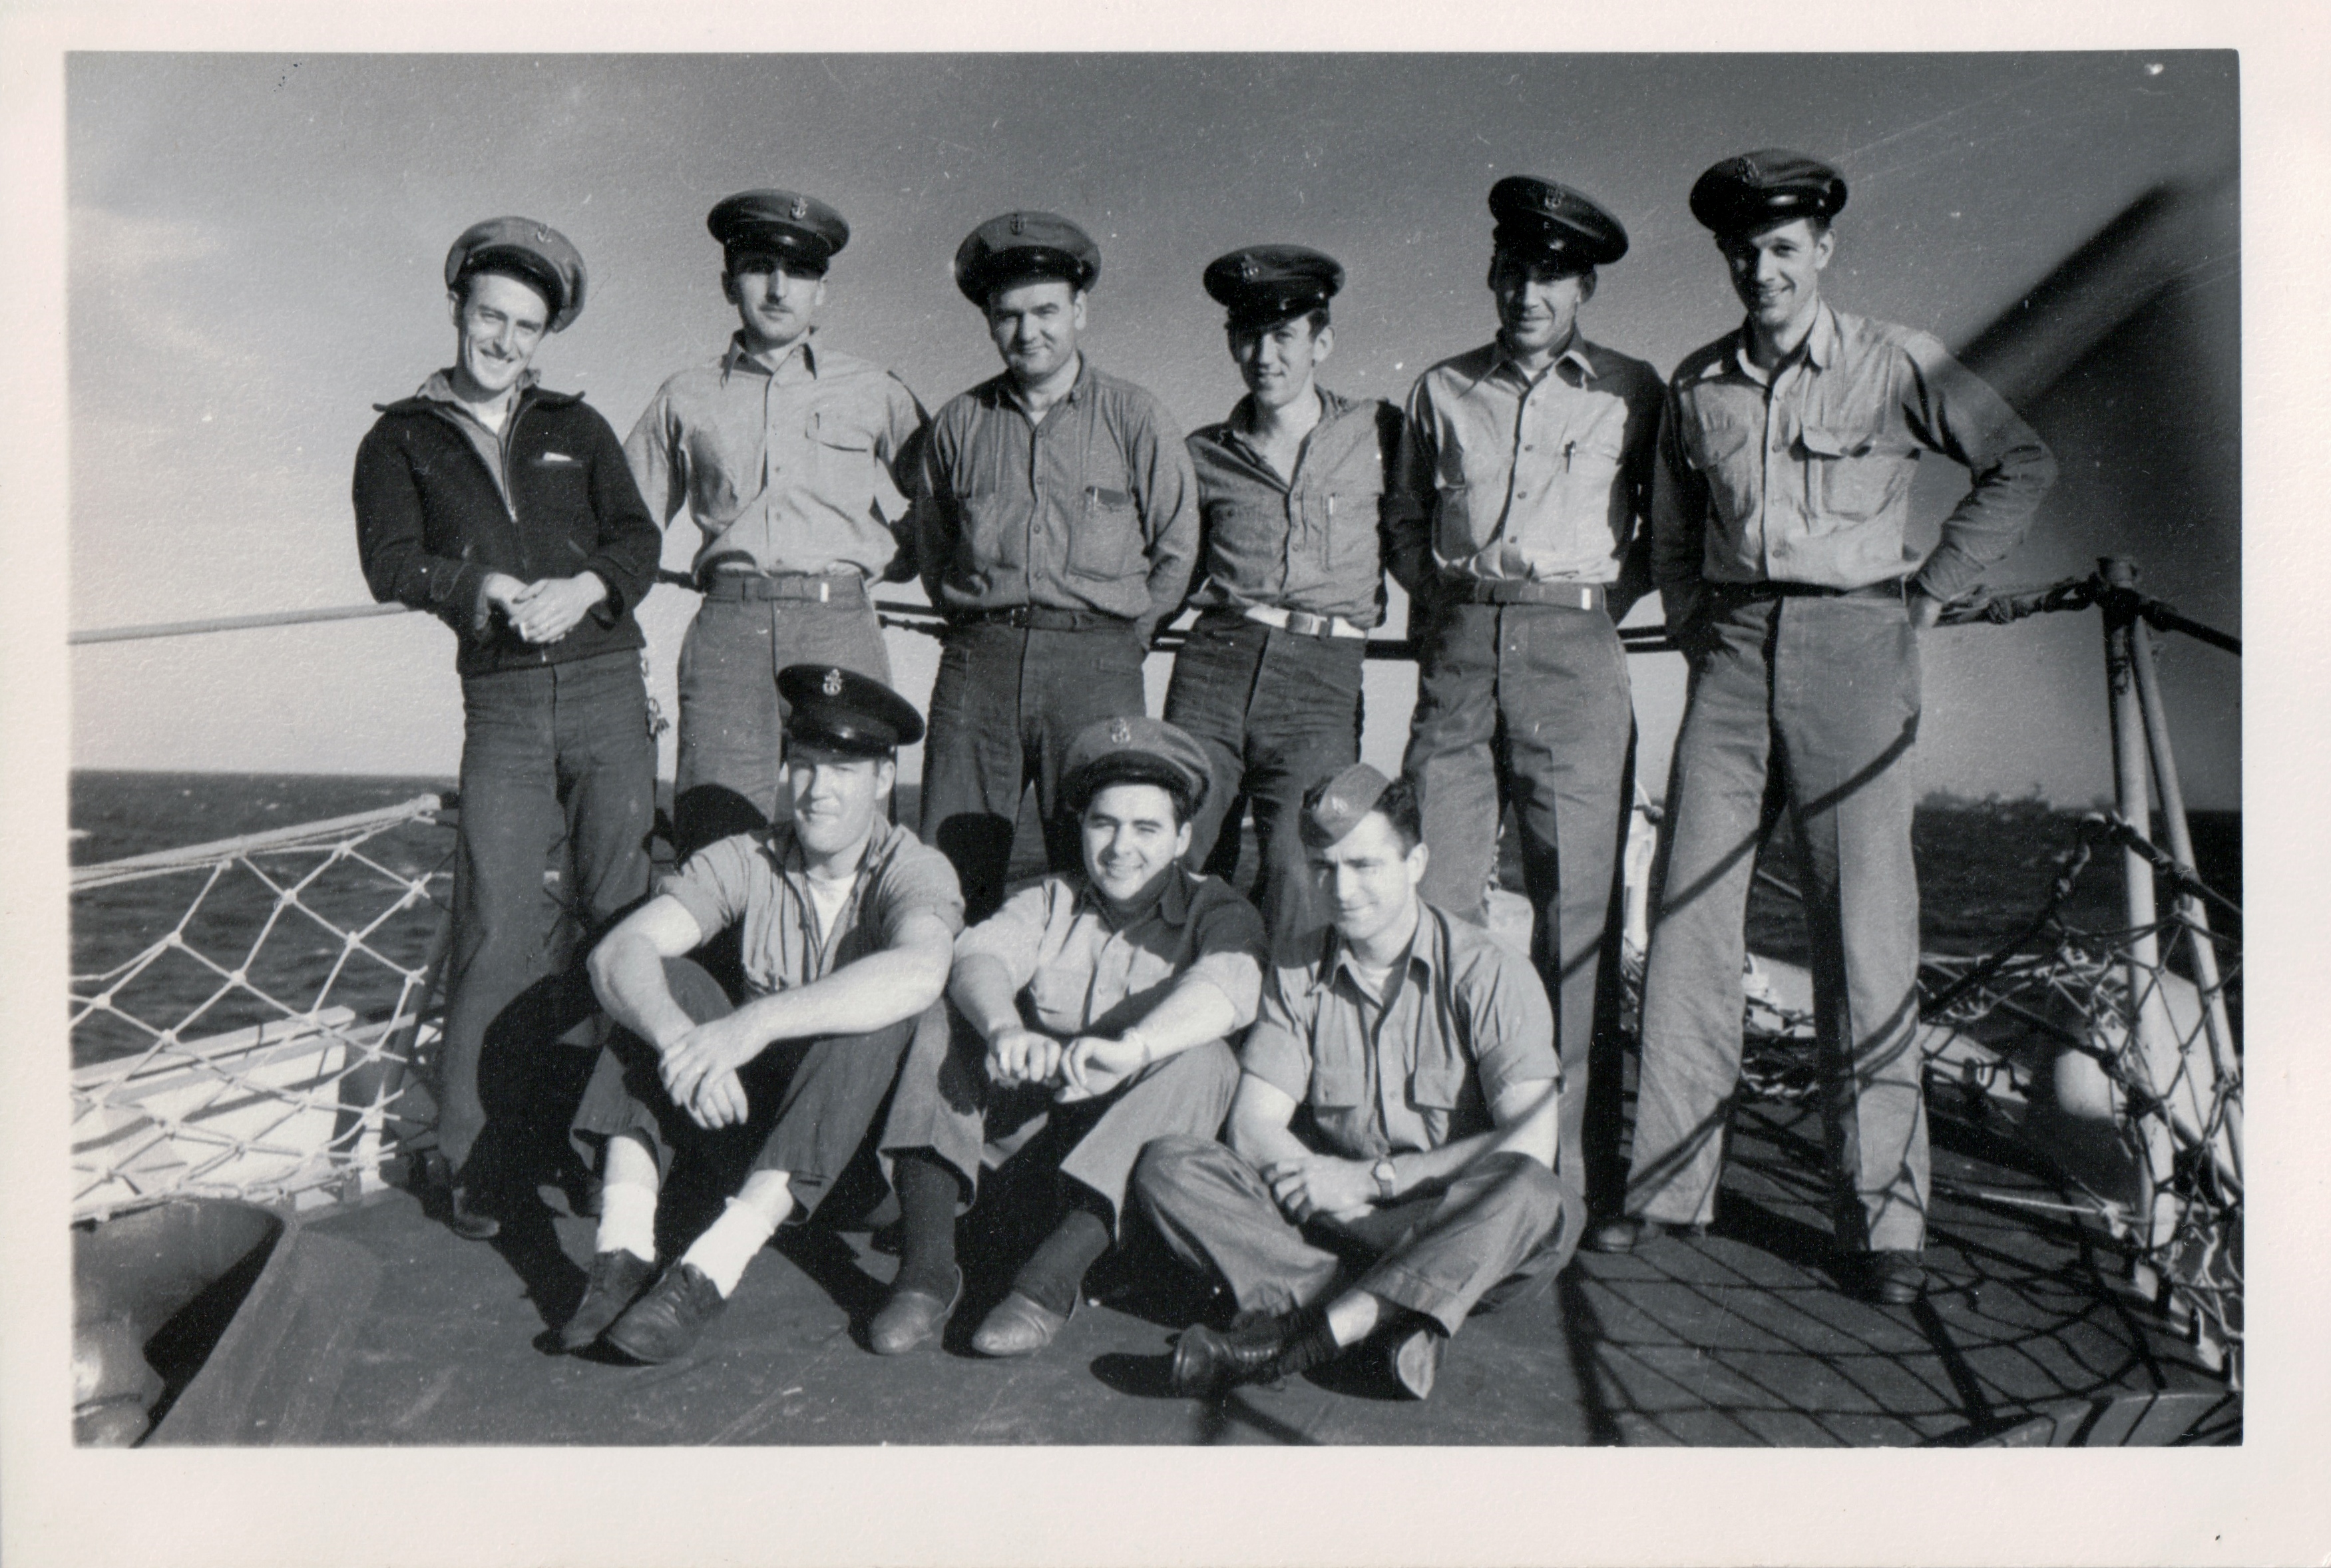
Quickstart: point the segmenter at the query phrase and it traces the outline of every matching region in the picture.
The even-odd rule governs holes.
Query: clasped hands
[[[1108,1094],[1147,1064],[1149,1055],[1141,1041],[1086,1035],[1066,1042],[1023,1027],[1005,1027],[991,1039],[985,1066],[992,1083],[1004,1088],[1028,1085],[1054,1088],[1057,1101],[1067,1104]]]
[[[504,572],[489,575],[482,590],[487,604],[500,611],[528,643],[552,642],[563,637],[607,595],[607,586],[595,572],[586,572],[572,577],[539,579],[528,584]]]
[[[743,1123],[748,1112],[747,1098],[737,1071],[758,1054],[764,1043],[732,1015],[696,1025],[658,1044],[660,1078],[671,1099],[702,1127],[709,1131]]]
[[[1379,1193],[1373,1174],[1372,1162],[1314,1154],[1264,1165],[1261,1171],[1282,1212],[1298,1223],[1318,1218],[1348,1222],[1371,1212]]]

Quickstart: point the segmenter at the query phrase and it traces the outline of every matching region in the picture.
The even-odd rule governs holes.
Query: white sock
[[[597,1251],[628,1250],[645,1262],[652,1263],[655,1256],[654,1222],[659,1193],[654,1187],[633,1182],[608,1181],[602,1187],[602,1211],[597,1228],[595,1248]]]
[[[680,1261],[695,1267],[713,1283],[724,1298],[732,1294],[747,1264],[775,1232],[775,1224],[762,1209],[732,1198],[727,1200],[723,1213],[687,1250]]]

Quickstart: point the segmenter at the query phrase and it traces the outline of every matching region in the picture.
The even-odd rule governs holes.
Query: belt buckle
[[[1332,618],[1291,609],[1289,611],[1288,630],[1303,635],[1320,636],[1332,632]]]

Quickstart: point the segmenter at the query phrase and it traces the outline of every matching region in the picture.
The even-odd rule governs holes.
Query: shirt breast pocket
[[[1881,512],[1906,487],[1916,449],[1879,430],[1807,424],[1798,438],[1805,466],[1806,494],[1816,522],[1844,523],[1863,521]]]
[[[1378,525],[1381,489],[1340,489],[1328,494],[1324,501],[1327,537],[1326,562],[1328,574],[1338,582],[1365,589],[1373,587],[1382,562]]]
[[[1071,575],[1097,580],[1118,580],[1136,573],[1141,547],[1138,518],[1132,496],[1126,490],[1102,486],[1089,486],[1083,490],[1068,540],[1067,566]]]
[[[961,570],[974,575],[999,568],[1016,570],[1024,568],[1026,558],[1026,498],[996,490],[982,490],[961,495],[957,507],[961,527],[956,544]]]
[[[846,515],[854,517],[865,514],[872,504],[876,468],[873,435],[839,410],[821,408],[811,411],[804,429],[813,480],[818,497]]]
[[[1460,1060],[1427,1060],[1420,1062],[1412,1071],[1409,1085],[1410,1105],[1421,1110],[1453,1111],[1459,1105],[1464,1090],[1466,1077],[1465,1064]]]

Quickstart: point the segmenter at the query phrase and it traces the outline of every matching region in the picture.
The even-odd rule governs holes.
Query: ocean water
[[[452,832],[414,824],[371,839],[364,852],[378,868],[346,861],[311,878],[288,904],[280,891],[316,870],[321,856],[268,860],[271,887],[240,868],[212,881],[206,874],[177,873],[85,891],[72,898],[71,942],[76,995],[89,993],[80,978],[111,972],[176,929],[182,940],[114,996],[113,1007],[155,1029],[172,1027],[202,1008],[185,1034],[195,1039],[262,1022],[278,1014],[224,984],[219,972],[248,964],[251,984],[299,1008],[321,999],[373,1015],[394,1003],[402,979],[390,965],[420,965],[450,890]],[[450,779],[77,771],[70,781],[71,860],[77,866],[371,810],[452,788]],[[2047,898],[2080,815],[2038,803],[1936,799],[1920,807],[1913,830],[1922,891],[1921,939],[1929,952],[1982,954],[2016,933]],[[2241,899],[2240,813],[2198,813],[2192,822],[2203,876],[2231,899]],[[1802,956],[1803,917],[1790,898],[1761,885],[1751,900],[1751,945],[1777,957]],[[2091,867],[2068,909],[2076,923],[2101,928],[2120,923],[2117,856]],[[77,1064],[142,1049],[151,1031],[115,1016],[95,1016],[74,1031]],[[427,879],[433,902],[383,918],[398,890],[391,878]],[[1794,879],[1785,829],[1765,851],[1765,863],[1782,877]],[[900,785],[899,820],[916,820],[915,789]],[[366,926],[365,948],[348,949],[339,932]],[[1238,879],[1251,878],[1255,860],[1250,834]],[[1032,869],[1042,851],[1026,841],[1018,870]],[[1508,886],[1520,886],[1518,861],[1504,868]]]

